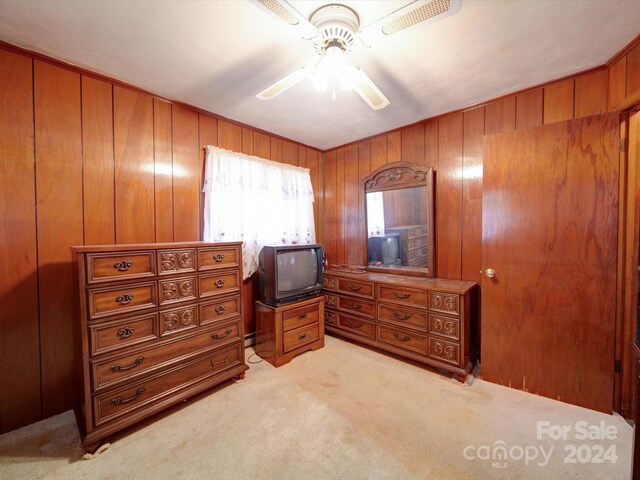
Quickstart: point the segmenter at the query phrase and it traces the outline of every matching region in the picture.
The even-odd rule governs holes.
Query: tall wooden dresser
[[[184,399],[233,377],[242,377],[248,368],[245,364],[241,290],[242,282],[241,242],[215,243],[191,242],[71,247],[76,284],[76,311],[81,342],[79,355],[83,389],[79,423],[85,447],[91,451],[107,436]]]
[[[325,330],[455,374],[463,382],[477,358],[478,351],[477,298],[477,285],[473,282],[366,272],[359,274],[328,270],[323,273],[323,294],[325,298]]]

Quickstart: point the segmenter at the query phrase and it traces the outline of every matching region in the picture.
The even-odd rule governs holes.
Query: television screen
[[[390,264],[395,265],[398,261],[399,257],[398,238],[397,236],[388,236],[383,239],[382,244],[382,262],[386,265]]]
[[[279,294],[315,286],[318,276],[318,265],[317,254],[314,249],[306,249],[302,250],[279,251],[277,254],[277,290]]]

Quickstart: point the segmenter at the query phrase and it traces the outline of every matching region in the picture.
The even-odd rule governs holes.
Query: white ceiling
[[[640,0],[463,0],[460,12],[433,24],[419,24],[389,37],[375,49],[355,48],[348,61],[362,68],[392,102],[384,110],[374,111],[354,92],[339,92],[335,102],[327,92],[316,92],[308,79],[268,102],[255,99],[256,93],[314,58],[311,44],[299,38],[280,20],[247,1],[143,0],[114,1],[72,0],[42,1],[0,1],[0,40],[34,50],[121,80],[156,93],[274,133],[323,150],[563,76],[606,62],[640,31]],[[338,0],[358,12],[363,27],[410,2],[406,0]],[[306,17],[328,1],[290,0],[291,4]]]

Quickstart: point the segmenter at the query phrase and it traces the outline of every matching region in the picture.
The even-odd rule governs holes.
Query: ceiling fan
[[[324,90],[331,86],[333,99],[336,98],[336,87],[343,89],[353,88],[373,110],[378,110],[386,107],[390,102],[377,86],[359,67],[348,65],[345,60],[348,54],[359,44],[371,48],[386,37],[419,23],[431,23],[457,12],[460,8],[462,0],[415,0],[370,25],[360,29],[359,17],[353,9],[341,4],[328,4],[317,9],[308,20],[297,11],[285,0],[251,0],[257,5],[284,21],[298,32],[302,38],[312,43],[314,49],[320,59],[296,70],[255,95],[259,100],[270,100],[310,76],[316,88]]]

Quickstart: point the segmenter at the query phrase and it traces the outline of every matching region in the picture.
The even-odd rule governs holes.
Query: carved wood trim
[[[401,188],[407,188],[423,186],[428,186],[432,182],[433,172],[432,168],[406,162],[397,162],[383,166],[362,180],[365,193]]]

